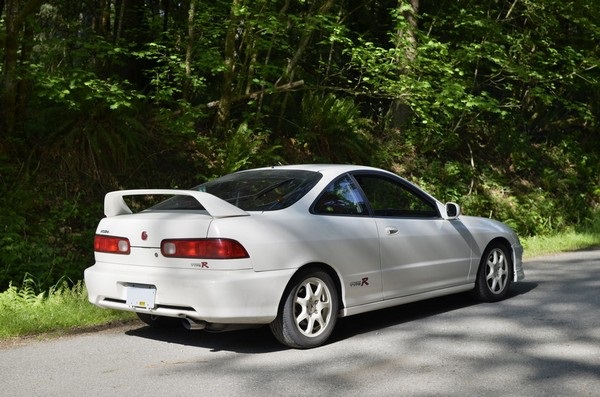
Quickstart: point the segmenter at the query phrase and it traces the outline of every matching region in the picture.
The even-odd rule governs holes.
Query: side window
[[[375,216],[406,217],[436,217],[438,214],[434,204],[417,195],[407,187],[395,181],[381,176],[373,175],[355,175],[355,178],[358,182],[372,207]]]
[[[313,208],[314,212],[318,214],[363,215],[368,215],[362,196],[350,177],[346,176],[331,183],[323,192],[316,202]]]

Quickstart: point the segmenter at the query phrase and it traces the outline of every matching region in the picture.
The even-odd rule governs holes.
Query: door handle
[[[392,235],[397,234],[399,230],[395,227],[387,227],[386,226],[385,231],[387,235]]]

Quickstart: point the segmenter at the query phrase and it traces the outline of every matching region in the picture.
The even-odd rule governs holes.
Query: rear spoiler
[[[165,189],[138,189],[134,190],[123,190],[110,192],[106,194],[104,201],[104,214],[108,217],[131,214],[132,210],[128,206],[122,197],[129,196],[160,195],[169,195],[174,196],[181,195],[194,197],[206,210],[213,218],[218,218],[242,216],[250,215],[245,211],[209,193],[189,190]]]

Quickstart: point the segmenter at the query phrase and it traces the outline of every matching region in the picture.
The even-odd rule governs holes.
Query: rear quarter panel
[[[339,217],[315,215],[290,209],[286,210],[261,213],[253,213],[248,217],[216,219],[211,225],[208,237],[226,237],[235,239],[242,243],[250,255],[254,269],[259,272],[283,269],[298,269],[306,264],[322,263],[332,267],[337,274],[342,287],[342,296],[345,305],[350,306],[378,301],[382,299],[379,241],[376,224],[372,218],[364,217]],[[366,278],[368,283],[356,288],[357,283]]]

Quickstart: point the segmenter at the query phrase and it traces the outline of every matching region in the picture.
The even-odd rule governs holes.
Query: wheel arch
[[[482,251],[480,261],[477,266],[477,272],[483,263],[484,255],[489,249],[493,245],[499,244],[505,247],[510,257],[512,269],[514,273],[515,254],[513,250],[512,246],[509,240],[502,236],[498,236],[489,241]]]
[[[483,258],[483,253],[488,250],[488,248],[494,244],[502,244],[506,249],[507,250],[510,257],[511,264],[513,268],[513,273],[515,270],[515,252],[512,245],[508,239],[505,237],[500,236],[493,238],[485,247],[481,253],[481,254]]]
[[[513,250],[511,244],[505,237],[499,237],[496,237],[489,242],[486,246],[483,251],[484,252],[489,249],[489,247],[495,244],[500,244],[506,247],[512,258]]]
[[[298,275],[314,271],[323,271],[329,275],[335,284],[338,300],[338,311],[344,307],[344,301],[341,281],[339,275],[332,266],[322,262],[311,262],[299,267],[289,280],[281,295],[278,310],[280,309],[290,288],[292,288]]]

